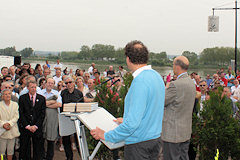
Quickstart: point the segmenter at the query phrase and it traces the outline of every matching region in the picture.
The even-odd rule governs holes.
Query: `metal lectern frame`
[[[78,141],[80,154],[81,154],[81,159],[84,160],[93,160],[93,158],[94,158],[102,143],[103,142],[99,141],[91,155],[89,153],[88,144],[87,146],[87,141],[85,133],[84,126],[77,117],[77,113],[76,115],[74,114],[69,115],[71,114],[68,115],[66,115],[71,117],[71,120],[73,120],[75,124],[75,127]]]

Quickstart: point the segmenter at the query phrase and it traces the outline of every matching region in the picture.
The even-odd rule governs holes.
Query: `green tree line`
[[[234,48],[226,47],[216,47],[212,48],[207,48],[203,50],[200,54],[199,62],[203,64],[211,64],[223,66],[224,65],[229,65],[231,60],[234,60],[235,58],[235,50]],[[239,65],[240,60],[239,49],[237,53],[238,57],[237,60]]]
[[[33,49],[29,47],[30,48],[24,48],[24,49],[20,51],[16,51],[16,49],[13,45],[13,47],[8,47],[4,49],[0,49],[0,55],[13,56],[20,56],[20,55],[24,57],[28,57],[32,55],[33,51]]]
[[[121,64],[125,63],[125,57],[123,48],[115,48],[113,45],[95,44],[91,47],[86,45],[82,45],[79,52],[75,51],[62,51],[60,56],[49,55],[47,59],[55,59],[60,58],[60,59],[69,61],[74,60],[78,60],[101,61],[110,61],[113,63]],[[215,47],[213,48],[207,48],[203,49],[203,51],[198,54],[194,52],[188,51],[187,50],[181,53],[176,53],[176,55],[183,55],[187,57],[190,61],[190,65],[194,66],[205,65],[225,66],[229,65],[234,58],[235,52],[234,48],[228,47]],[[150,52],[149,59],[149,63],[153,65],[160,66],[171,66],[174,58],[170,58],[165,51],[163,51],[158,53]],[[33,56],[33,49],[29,47],[24,49],[20,51],[16,51],[16,47],[8,47],[4,49],[0,49],[0,55],[16,56],[20,55],[24,57],[28,57]],[[239,50],[238,51],[238,64],[240,63],[240,59]]]
[[[69,59],[67,60],[74,59],[89,60],[94,61],[111,61],[114,63],[120,64],[125,63],[125,59],[124,50],[123,48],[119,48],[115,49],[115,47],[111,45],[95,44],[91,47],[87,46],[88,45],[84,45],[80,48],[80,52],[61,52],[61,58],[64,59]],[[151,64],[156,65],[167,65],[171,64],[171,62],[167,56],[167,54],[166,52],[156,53],[150,52],[149,59]]]

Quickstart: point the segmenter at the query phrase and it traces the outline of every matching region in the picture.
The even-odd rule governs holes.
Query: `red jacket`
[[[223,81],[225,86],[227,86],[228,82],[229,81],[225,78],[220,78],[221,81]]]
[[[199,85],[195,84],[196,88],[196,92],[197,91],[201,92]]]

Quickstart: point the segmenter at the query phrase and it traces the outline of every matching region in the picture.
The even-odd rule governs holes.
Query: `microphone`
[[[74,111],[76,114],[77,110],[77,103],[83,100],[84,98],[84,96],[82,96],[76,103],[75,101],[76,105],[75,103],[75,109]],[[75,94],[74,96],[76,97]]]
[[[101,85],[102,85],[113,79],[112,77],[107,80],[101,83]]]
[[[120,79],[116,80],[115,82],[113,82],[111,86],[118,82],[120,82]]]

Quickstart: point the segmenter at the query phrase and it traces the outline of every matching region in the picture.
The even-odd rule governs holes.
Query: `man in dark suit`
[[[31,158],[31,143],[30,139],[32,138],[33,148],[33,160],[39,160],[43,159],[43,138],[42,127],[45,115],[46,103],[45,99],[43,96],[36,93],[36,88],[37,86],[36,81],[28,81],[27,83],[27,87],[29,91],[30,92],[25,94],[21,96],[20,95],[19,104],[19,129],[21,134],[20,137],[20,154],[19,156],[21,160],[30,160]]]

